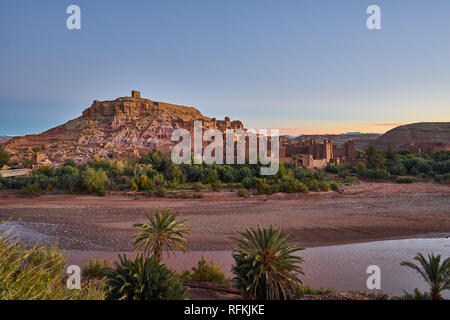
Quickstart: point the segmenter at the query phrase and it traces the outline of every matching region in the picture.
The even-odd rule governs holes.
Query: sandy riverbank
[[[156,208],[171,208],[181,213],[182,218],[188,219],[187,225],[192,229],[192,234],[188,238],[191,250],[228,250],[233,248],[233,237],[246,228],[259,224],[281,226],[301,245],[307,247],[390,239],[437,235],[450,236],[450,186],[433,183],[417,183],[406,185],[387,183],[371,183],[363,182],[357,185],[346,187],[342,193],[328,192],[301,194],[278,194],[270,196],[254,196],[247,198],[239,198],[236,191],[204,192],[205,197],[201,199],[150,198],[142,197],[137,200],[133,197],[118,194],[101,197],[86,195],[45,195],[38,198],[20,198],[13,194],[0,196],[0,219],[4,221],[10,220],[37,234],[45,235],[46,241],[58,243],[62,249],[79,250],[122,251],[132,250],[133,223],[144,221],[143,212],[151,212]]]

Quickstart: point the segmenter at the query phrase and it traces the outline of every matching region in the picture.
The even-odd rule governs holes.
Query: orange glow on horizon
[[[404,125],[404,123],[376,123],[378,124],[373,124],[341,126],[328,127],[318,126],[306,126],[295,128],[278,128],[280,132],[280,135],[286,135],[297,136],[302,134],[307,135],[313,135],[336,134],[342,134],[350,132],[371,133],[377,133],[382,134],[398,126]]]

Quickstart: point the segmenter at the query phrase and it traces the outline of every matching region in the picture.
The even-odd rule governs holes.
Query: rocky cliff
[[[238,127],[243,125],[238,121],[230,122],[228,118],[223,121],[218,121],[204,116],[195,108],[153,101],[148,99],[141,98],[139,92],[133,91],[131,97],[124,97],[111,101],[94,101],[90,107],[83,111],[82,116],[40,134],[12,138],[3,145],[5,149],[13,154],[19,161],[32,155],[32,148],[40,148],[41,159],[47,159],[49,163],[56,165],[63,163],[66,159],[70,158],[81,164],[90,159],[107,157],[114,158],[138,156],[143,153],[152,150],[168,151],[173,144],[170,140],[172,131],[177,128],[190,128],[194,120],[200,120],[212,127]]]

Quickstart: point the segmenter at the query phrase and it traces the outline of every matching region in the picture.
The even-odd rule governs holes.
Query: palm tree
[[[187,242],[183,235],[190,234],[190,229],[185,227],[186,220],[175,221],[179,214],[178,212],[172,213],[169,208],[160,210],[156,209],[155,216],[145,214],[148,219],[148,222],[143,224],[134,224],[134,227],[141,228],[141,230],[134,237],[135,241],[134,245],[136,251],[143,249],[144,254],[147,258],[153,255],[158,261],[162,261],[162,254],[165,249],[167,253],[171,252],[175,255],[175,249],[179,249],[185,252],[185,246]]]
[[[244,291],[244,297],[251,299],[260,299],[275,300],[292,298],[301,282],[297,274],[303,274],[302,268],[296,264],[304,262],[302,258],[294,255],[295,251],[304,250],[295,246],[290,242],[289,237],[282,232],[281,228],[273,229],[273,227],[262,229],[259,225],[256,229],[252,228],[246,230],[241,234],[241,238],[235,240],[238,246],[233,252],[233,256],[235,260],[235,266],[233,266],[233,271],[237,285]]]
[[[441,291],[450,289],[450,257],[446,259],[440,264],[441,259],[441,255],[434,256],[434,253],[428,254],[428,260],[419,252],[414,259],[419,262],[420,266],[410,262],[405,261],[401,263],[402,266],[406,266],[411,268],[418,272],[424,279],[430,288],[430,294],[433,300],[442,300]]]

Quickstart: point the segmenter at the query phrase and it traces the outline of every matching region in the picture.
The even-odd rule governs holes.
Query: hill
[[[191,128],[193,120],[202,120],[204,126],[222,129],[226,127],[235,128],[242,127],[242,123],[238,121],[230,122],[228,117],[223,122],[204,116],[196,108],[154,101],[147,99],[141,98],[139,92],[133,91],[131,97],[123,97],[110,101],[101,101],[95,100],[91,106],[82,112],[82,116],[40,134],[12,138],[3,145],[6,150],[14,155],[20,161],[25,158],[33,157],[32,148],[40,148],[41,159],[48,159],[48,163],[59,164],[70,158],[80,164],[94,158],[115,158],[135,156],[153,150],[168,151],[173,143],[170,139],[172,131],[177,128]]]
[[[375,140],[374,145],[381,147],[385,147],[390,146],[398,148],[407,145],[439,144],[443,144],[450,145],[450,122],[422,122],[420,123],[416,123],[400,126],[390,130]]]

